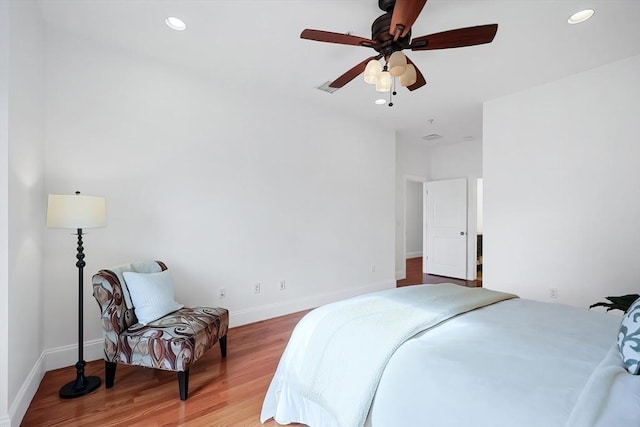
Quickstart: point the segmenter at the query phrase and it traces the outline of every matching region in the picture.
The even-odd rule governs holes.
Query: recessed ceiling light
[[[386,103],[387,101],[386,99],[380,98],[381,99],[377,99],[373,102],[378,105],[382,105]]]
[[[186,25],[181,19],[174,17],[167,17],[165,20],[166,25],[171,28],[178,31],[182,31],[186,29]]]
[[[594,10],[590,9],[585,9],[574,14],[568,19],[568,23],[571,24],[576,24],[581,23],[587,20],[593,16],[595,12]]]

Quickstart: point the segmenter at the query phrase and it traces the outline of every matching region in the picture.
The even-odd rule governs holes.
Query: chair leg
[[[220,346],[222,358],[225,358],[227,353],[227,334],[219,339]]]
[[[117,365],[118,364],[114,362],[110,362],[105,360],[105,388],[112,388],[114,383],[115,375]]]
[[[187,369],[187,370],[178,372],[178,377],[180,397],[181,400],[184,401],[187,399],[188,395],[189,370]]]

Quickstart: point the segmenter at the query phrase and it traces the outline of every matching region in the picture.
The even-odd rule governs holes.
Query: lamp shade
[[[382,64],[378,60],[372,59],[367,64],[364,73],[364,79],[366,83],[371,84],[376,84],[378,76],[382,70]]]
[[[395,77],[398,77],[405,73],[405,70],[407,65],[407,61],[406,57],[403,53],[399,51],[395,51],[389,56],[388,66],[390,74]]]
[[[74,229],[106,227],[106,203],[104,197],[90,196],[86,196],[76,193],[76,195],[64,195],[50,194],[48,197],[47,220],[47,227],[52,228],[65,228]]]
[[[379,75],[377,80],[376,83],[376,91],[381,92],[389,92],[391,88],[392,82],[392,78],[391,74],[387,71],[382,71]]]
[[[400,83],[403,87],[407,87],[412,85],[416,83],[417,79],[417,75],[415,67],[413,64],[407,64],[405,73],[400,76]]]

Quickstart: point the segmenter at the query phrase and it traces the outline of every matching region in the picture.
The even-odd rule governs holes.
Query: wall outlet
[[[260,293],[261,289],[261,285],[259,281],[258,283],[254,284],[254,293],[256,294]]]
[[[376,269],[376,268],[375,264],[372,264],[371,267],[371,273],[375,273]]]
[[[219,291],[219,298],[221,299],[225,298],[226,294],[226,289],[224,288],[220,288]]]
[[[557,299],[558,297],[558,289],[556,288],[550,288],[549,293],[549,297],[553,299]]]
[[[279,289],[281,290],[285,290],[286,288],[286,282],[285,280],[281,280],[279,283]]]

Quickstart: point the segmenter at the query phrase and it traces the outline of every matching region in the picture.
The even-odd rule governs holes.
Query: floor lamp
[[[86,363],[83,359],[83,268],[85,267],[83,241],[82,243],[83,228],[106,227],[106,205],[104,197],[87,196],[81,195],[78,191],[73,195],[62,195],[50,194],[48,198],[47,219],[47,228],[77,229],[77,250],[78,286],[78,361],[75,366],[77,371],[76,379],[63,386],[58,394],[62,398],[73,398],[85,395],[93,391],[101,385],[100,377],[93,376],[85,377],[84,370]]]

